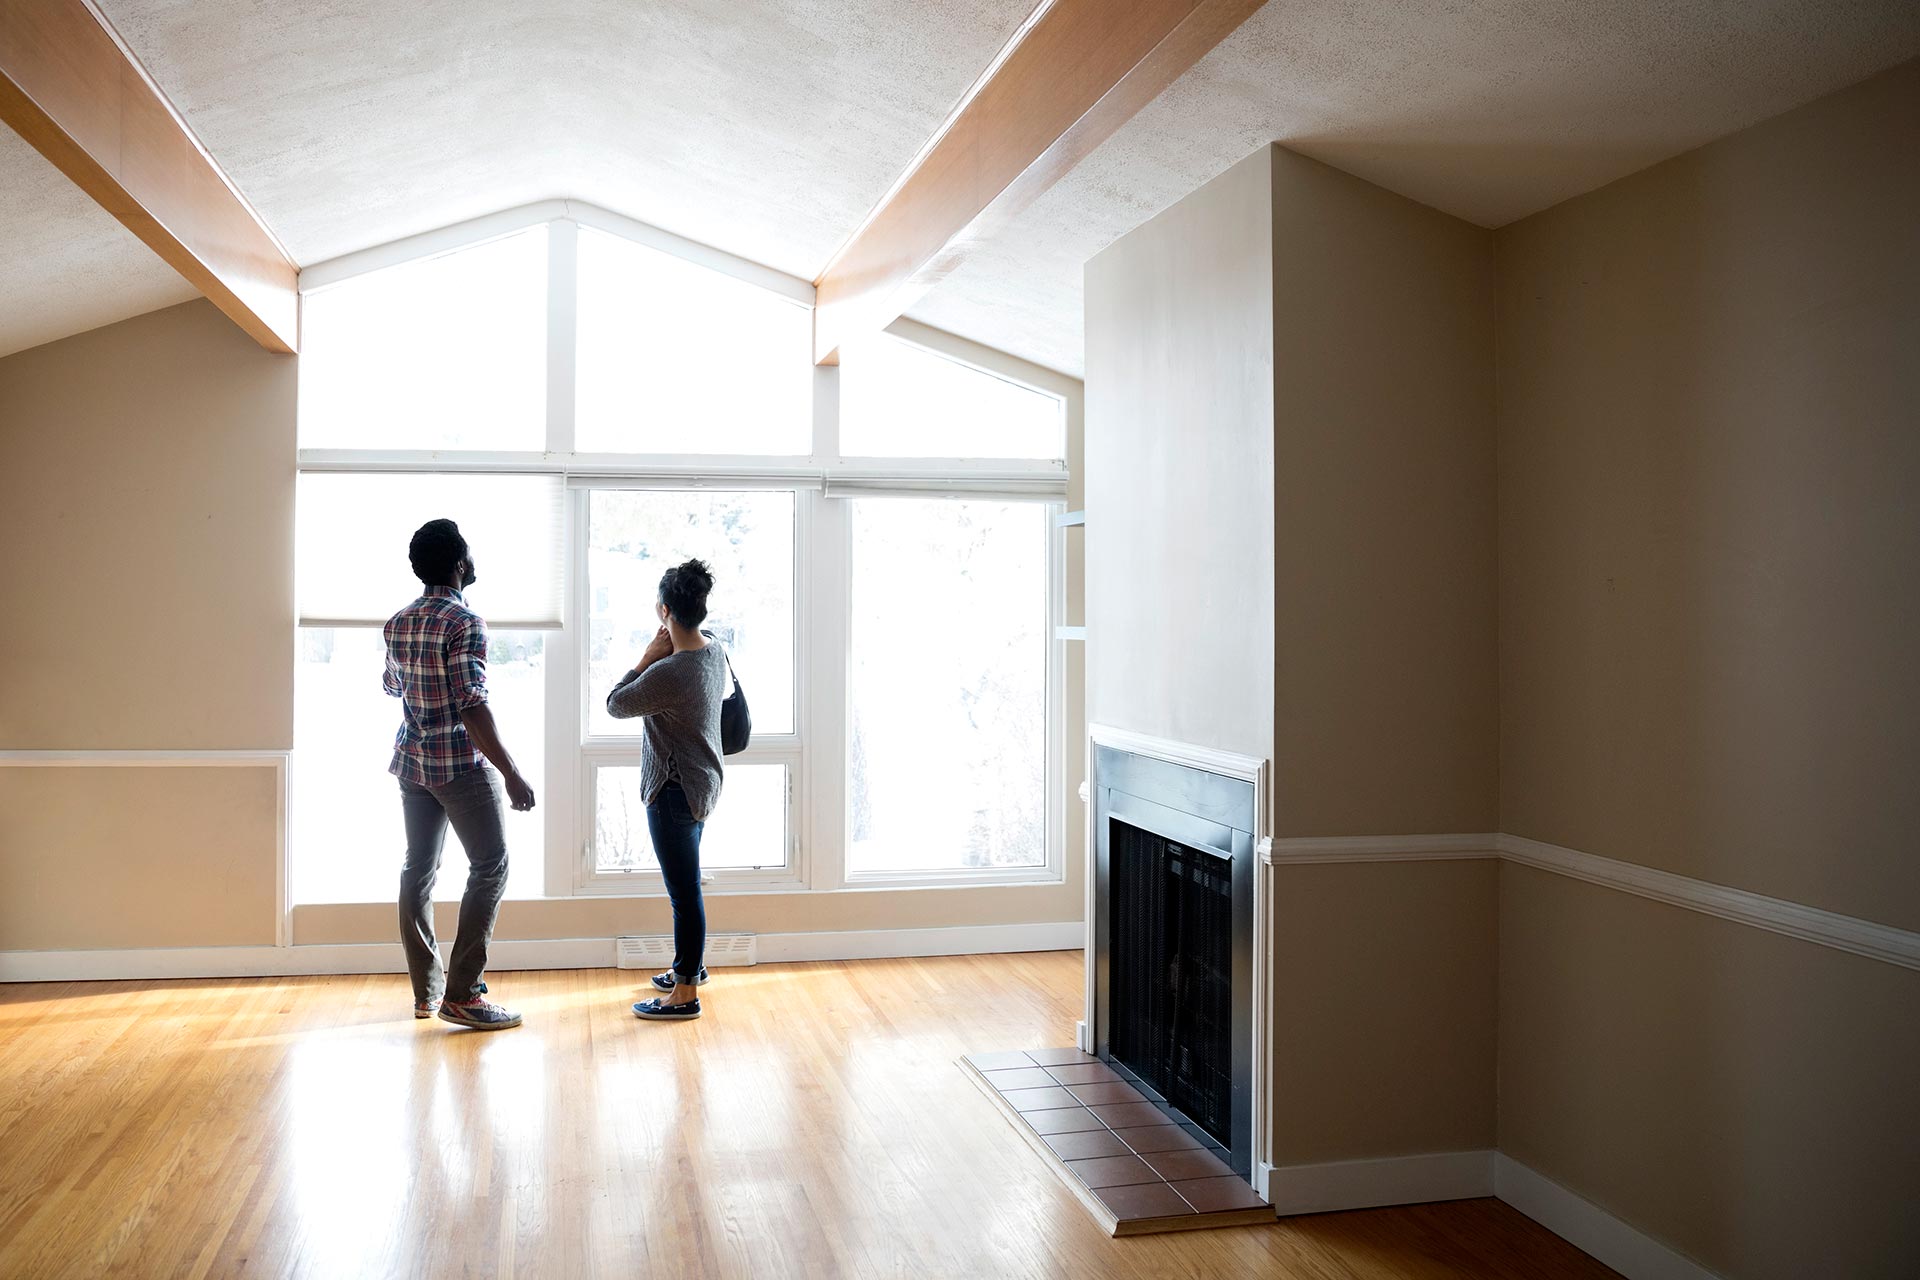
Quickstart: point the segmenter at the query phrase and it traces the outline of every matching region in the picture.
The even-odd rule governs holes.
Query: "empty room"
[[[1920,7],[1907,0],[556,0],[0,0],[0,1277],[1174,1277],[1909,1280],[1920,1273]]]

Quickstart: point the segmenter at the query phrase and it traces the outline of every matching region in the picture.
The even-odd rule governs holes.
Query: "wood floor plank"
[[[1613,1274],[1501,1203],[1489,1200],[1287,1219],[1271,1226],[1112,1240],[954,1065],[963,1054],[1069,1043],[1083,987],[1077,953],[783,965],[718,971],[698,1022],[663,1026],[631,1018],[637,975],[609,970],[492,974],[496,995],[527,1015],[523,1029],[482,1035],[412,1018],[405,979],[387,976],[0,986],[0,1275],[537,1276],[1163,1277],[1223,1274],[1309,1278],[1462,1276],[1587,1277]]]

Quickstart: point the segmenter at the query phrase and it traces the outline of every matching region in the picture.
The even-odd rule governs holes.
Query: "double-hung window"
[[[727,761],[723,794],[703,833],[702,864],[712,892],[829,891],[852,887],[1058,881],[1063,867],[1060,568],[1050,531],[1064,492],[1069,383],[914,325],[848,345],[840,368],[813,367],[808,286],[601,212],[568,205],[567,216],[538,222],[391,266],[375,257],[309,273],[300,374],[299,607],[290,886],[296,904],[390,899],[403,843],[397,785],[385,771],[400,707],[380,689],[383,620],[419,593],[404,554],[412,529],[435,516],[458,520],[480,571],[467,599],[488,621],[490,698],[506,744],[540,795],[535,813],[509,815],[510,897],[661,893],[641,786],[642,726],[607,714],[605,696],[654,636],[660,573],[692,556],[708,562],[716,580],[705,628],[726,650],[753,712],[753,743]],[[456,897],[464,877],[449,869],[436,893]]]

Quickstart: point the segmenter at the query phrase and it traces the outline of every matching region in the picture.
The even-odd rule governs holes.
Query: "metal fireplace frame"
[[[1267,880],[1266,761],[1182,744],[1092,725],[1089,750],[1087,1020],[1083,1048],[1109,1062],[1110,995],[1108,985],[1111,821],[1117,820],[1232,863],[1233,923],[1232,1094],[1225,1161],[1263,1193],[1268,1154],[1266,989]],[[1163,1110],[1179,1115],[1171,1105],[1156,1101]]]

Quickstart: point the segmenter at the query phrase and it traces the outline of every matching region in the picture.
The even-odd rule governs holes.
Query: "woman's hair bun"
[[[697,627],[707,616],[707,597],[715,582],[708,563],[695,558],[667,569],[660,581],[660,600],[668,609],[675,621],[688,628]]]

